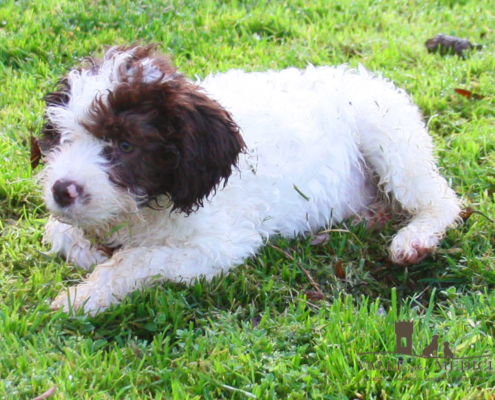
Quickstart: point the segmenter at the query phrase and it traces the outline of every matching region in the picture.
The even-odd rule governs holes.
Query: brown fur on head
[[[110,177],[116,185],[127,187],[147,203],[161,195],[168,195],[173,203],[172,209],[190,213],[202,205],[205,198],[230,176],[245,145],[239,131],[230,114],[215,101],[211,99],[196,85],[190,82],[177,72],[167,58],[155,54],[156,45],[140,47],[135,45],[128,47],[113,47],[106,54],[104,60],[109,60],[124,52],[132,52],[132,57],[118,69],[119,82],[113,89],[96,95],[89,111],[89,119],[80,122],[89,133],[106,143],[105,154],[111,165]],[[63,105],[69,101],[70,86],[62,79],[60,90],[46,96],[47,105]],[[44,129],[45,147],[51,147],[57,139],[56,129],[48,122]],[[91,60],[90,71],[97,75],[102,63],[97,60]]]
[[[60,133],[57,129],[45,114],[45,122],[41,130],[40,137],[38,141],[40,149],[42,154],[47,155],[49,151],[59,144],[60,140]],[[57,90],[46,94],[43,98],[47,107],[62,107],[68,103],[70,99],[69,95],[70,89],[67,78],[62,78],[57,83]]]

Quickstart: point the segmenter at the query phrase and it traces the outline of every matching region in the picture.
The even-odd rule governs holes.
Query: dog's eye
[[[124,153],[131,153],[134,149],[134,148],[130,143],[126,141],[121,141],[118,146],[121,152],[122,151]]]

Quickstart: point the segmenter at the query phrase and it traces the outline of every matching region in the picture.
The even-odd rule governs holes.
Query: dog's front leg
[[[243,255],[234,256],[235,251],[225,251],[221,254],[217,251],[200,247],[175,248],[164,247],[145,248],[141,247],[116,252],[111,259],[97,266],[84,282],[61,293],[51,304],[52,309],[62,308],[67,312],[83,307],[86,313],[94,314],[121,300],[127,294],[137,289],[148,286],[157,281],[190,282],[200,276],[204,276],[208,279],[221,272],[227,270],[243,259]]]
[[[84,269],[88,270],[93,266],[103,262],[108,258],[104,252],[97,249],[84,235],[81,229],[61,222],[51,216],[48,221],[45,227],[45,231],[43,237],[43,243],[51,246],[50,253],[56,253],[64,257],[67,261],[71,262]]]

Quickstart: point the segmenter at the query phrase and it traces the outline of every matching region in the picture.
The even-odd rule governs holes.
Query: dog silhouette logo
[[[422,356],[428,358],[433,358],[438,355],[438,340],[439,336],[437,335],[433,335],[431,342],[428,346],[426,346],[422,352]]]
[[[454,354],[450,348],[449,345],[451,344],[447,341],[445,341],[444,344],[444,349],[443,354],[444,352],[444,358],[454,358]]]

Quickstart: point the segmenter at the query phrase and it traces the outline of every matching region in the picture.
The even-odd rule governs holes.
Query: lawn
[[[71,316],[49,310],[50,301],[62,288],[80,281],[85,272],[45,253],[41,238],[47,216],[29,159],[30,135],[38,133],[43,119],[43,95],[54,88],[57,79],[86,56],[101,54],[106,45],[158,42],[188,77],[236,68],[254,71],[312,64],[361,64],[390,78],[412,95],[433,135],[442,172],[467,205],[493,218],[495,214],[495,63],[494,50],[495,4],[490,0],[367,0],[205,1],[2,0],[0,8],[0,399],[30,399],[44,394],[51,399],[495,399],[494,378],[495,286],[494,222],[479,214],[473,214],[462,227],[449,231],[436,254],[417,265],[404,268],[388,262],[386,247],[401,222],[392,222],[377,233],[349,223],[334,226],[327,242],[310,238],[294,241],[274,240],[260,254],[229,274],[209,282],[200,281],[190,287],[169,283],[131,295],[126,301],[95,317]],[[481,357],[470,363],[436,361],[392,354],[357,354],[396,351],[395,321],[413,320],[413,354],[418,354],[438,334],[440,355],[447,340],[456,357]],[[463,58],[428,53],[423,42],[440,32],[462,37],[484,46]],[[325,297],[320,299],[304,268],[319,286]],[[470,99],[454,91],[461,88],[475,94]]]

